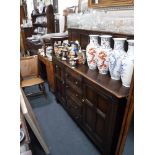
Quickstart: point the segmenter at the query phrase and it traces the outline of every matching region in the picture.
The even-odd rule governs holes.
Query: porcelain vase
[[[96,51],[99,46],[98,41],[98,35],[89,35],[90,39],[90,43],[88,44],[86,48],[86,52],[87,62],[89,69],[95,70],[97,68],[96,55]]]
[[[126,87],[130,87],[130,85],[132,77],[134,65],[134,40],[127,40],[128,44],[128,49],[127,53],[123,59],[121,65],[121,75],[122,85]]]
[[[108,73],[109,63],[109,56],[112,50],[112,48],[110,46],[110,41],[112,37],[111,35],[104,35],[100,36],[101,38],[101,45],[97,50],[96,56],[97,62],[97,66],[100,74],[106,74]]]
[[[121,75],[120,71],[121,73],[121,66],[122,60],[126,53],[124,49],[124,45],[126,38],[113,38],[114,42],[114,48],[109,56],[109,68],[110,74],[112,79],[116,80],[120,80]]]

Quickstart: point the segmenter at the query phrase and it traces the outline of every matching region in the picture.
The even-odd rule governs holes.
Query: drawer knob
[[[58,65],[56,65],[56,68],[58,68]]]
[[[75,84],[78,85],[78,82],[76,80]]]
[[[74,95],[77,97],[78,97],[78,94]]]
[[[86,100],[82,99],[82,103],[83,102]]]

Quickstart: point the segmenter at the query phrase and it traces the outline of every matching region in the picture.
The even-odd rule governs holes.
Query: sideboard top
[[[94,83],[98,85],[115,96],[115,97],[119,98],[123,98],[128,96],[129,94],[129,88],[124,87],[121,82],[120,80],[115,80],[111,79],[109,74],[107,75],[105,75],[99,74],[98,70],[90,70],[87,65],[79,65],[75,68],[72,68],[72,67],[69,63],[65,61],[61,61],[60,59],[57,59],[54,55],[53,58],[76,72],[77,72],[84,77],[88,79]]]

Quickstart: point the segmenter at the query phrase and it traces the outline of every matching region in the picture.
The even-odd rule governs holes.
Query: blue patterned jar
[[[114,42],[114,48],[111,53],[109,57],[109,68],[110,74],[112,79],[116,80],[120,80],[121,74],[121,66],[122,60],[126,53],[124,49],[124,45],[126,38],[113,38]]]

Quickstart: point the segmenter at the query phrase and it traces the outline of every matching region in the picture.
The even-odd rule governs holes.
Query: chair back
[[[36,55],[32,55],[34,56],[21,57],[20,62],[20,75],[22,79],[32,77],[37,77],[39,76],[38,65],[38,56]]]

